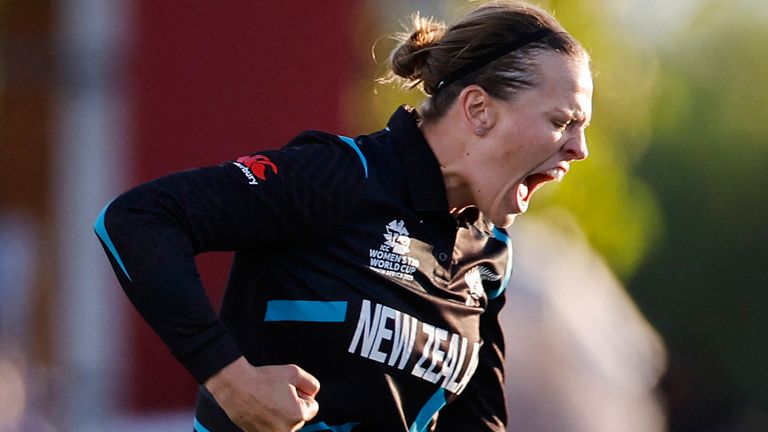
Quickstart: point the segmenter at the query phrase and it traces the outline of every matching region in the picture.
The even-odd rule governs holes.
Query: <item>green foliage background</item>
[[[685,3],[684,13],[671,11],[674,2],[619,0],[533,1],[551,12],[586,46],[592,55],[595,84],[593,124],[588,131],[590,159],[575,165],[566,182],[545,187],[537,196],[529,213],[567,224],[575,220],[625,284],[652,324],[661,332],[670,350],[670,371],[684,370],[693,378],[673,383],[686,392],[703,392],[694,409],[723,411],[725,417],[757,415],[765,421],[768,403],[768,176],[762,171],[768,167],[768,6],[764,0],[687,0],[676,4],[678,10]],[[384,124],[395,107],[404,102],[416,106],[424,95],[373,83],[369,77],[385,73],[384,60],[393,42],[383,39],[372,48],[379,62],[363,73],[358,87],[350,90],[348,106],[360,113],[373,113],[355,120],[356,130],[377,130]],[[400,17],[429,5],[436,18],[449,21],[468,5],[462,2],[417,2]],[[359,22],[358,34],[363,41],[401,30],[397,22]],[[702,413],[700,417],[713,425],[716,418]],[[361,49],[367,57],[371,46]]]
[[[768,112],[765,101],[768,96],[768,12],[768,3],[752,9],[736,3],[714,0],[701,4],[688,26],[679,29],[670,42],[656,49],[663,69],[654,95],[652,145],[637,167],[637,174],[649,184],[659,198],[666,227],[665,234],[631,280],[629,287],[649,317],[666,336],[671,347],[711,357],[715,368],[723,371],[734,390],[732,403],[743,403],[765,411],[768,407],[768,340],[765,333],[768,328],[768,227],[768,176],[761,172],[768,164]]]

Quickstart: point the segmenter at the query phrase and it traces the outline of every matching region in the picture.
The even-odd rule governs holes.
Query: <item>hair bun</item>
[[[421,17],[418,13],[413,15],[412,31],[398,34],[395,38],[401,42],[392,52],[390,59],[392,73],[409,81],[414,87],[422,78],[422,70],[426,64],[429,53],[432,47],[441,40],[445,32],[445,24],[431,18]]]

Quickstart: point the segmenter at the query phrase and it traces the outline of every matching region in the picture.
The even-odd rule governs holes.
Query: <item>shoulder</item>
[[[308,159],[313,162],[322,164],[333,163],[339,169],[347,165],[352,165],[357,167],[366,179],[368,175],[368,161],[359,139],[315,130],[308,130],[299,134],[284,146],[282,151],[301,159]]]

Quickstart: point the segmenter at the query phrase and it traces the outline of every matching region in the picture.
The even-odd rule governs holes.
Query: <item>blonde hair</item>
[[[538,56],[544,51],[555,51],[578,61],[589,62],[589,57],[584,49],[549,13],[538,7],[520,2],[495,2],[480,6],[468,12],[447,28],[444,23],[415,14],[409,31],[395,35],[399,43],[389,56],[390,72],[380,81],[397,83],[407,89],[419,88],[429,96],[424,102],[420,110],[422,117],[426,120],[441,118],[464,87],[471,84],[481,85],[492,97],[508,100],[512,99],[518,90],[535,86],[539,75]],[[546,32],[545,36],[504,54],[484,65],[449,83],[440,86],[443,79],[493,52],[501,44],[507,44],[536,32]]]

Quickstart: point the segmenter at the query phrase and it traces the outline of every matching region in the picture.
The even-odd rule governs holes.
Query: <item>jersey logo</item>
[[[403,220],[393,220],[385,226],[384,241],[377,249],[369,249],[369,255],[370,261],[369,268],[379,273],[405,280],[411,281],[414,279],[413,275],[420,264],[418,260],[407,255],[410,251],[410,245],[411,241],[408,231]]]
[[[478,266],[476,266],[467,271],[464,276],[464,280],[469,288],[469,294],[466,300],[466,305],[476,307],[480,305],[480,300],[484,292],[482,284],[481,275]]]
[[[249,181],[249,184],[255,185],[259,184],[256,178],[257,178],[263,181],[266,180],[266,171],[268,167],[274,174],[278,174],[278,168],[268,157],[261,155],[255,155],[251,156],[243,156],[237,159],[237,162],[233,162],[233,164],[239,167]]]
[[[468,285],[469,293],[465,304],[468,306],[472,306],[476,307],[480,305],[480,300],[484,293],[483,281],[487,281],[496,282],[500,280],[501,276],[484,266],[479,265],[472,268],[464,274],[464,282]]]
[[[386,227],[386,232],[384,236],[386,240],[384,245],[391,247],[392,252],[403,255],[410,252],[410,243],[411,239],[408,237],[409,233],[403,221],[392,220]]]
[[[479,271],[481,279],[482,280],[495,282],[501,280],[501,275],[495,273],[490,269],[482,265],[474,267]]]

